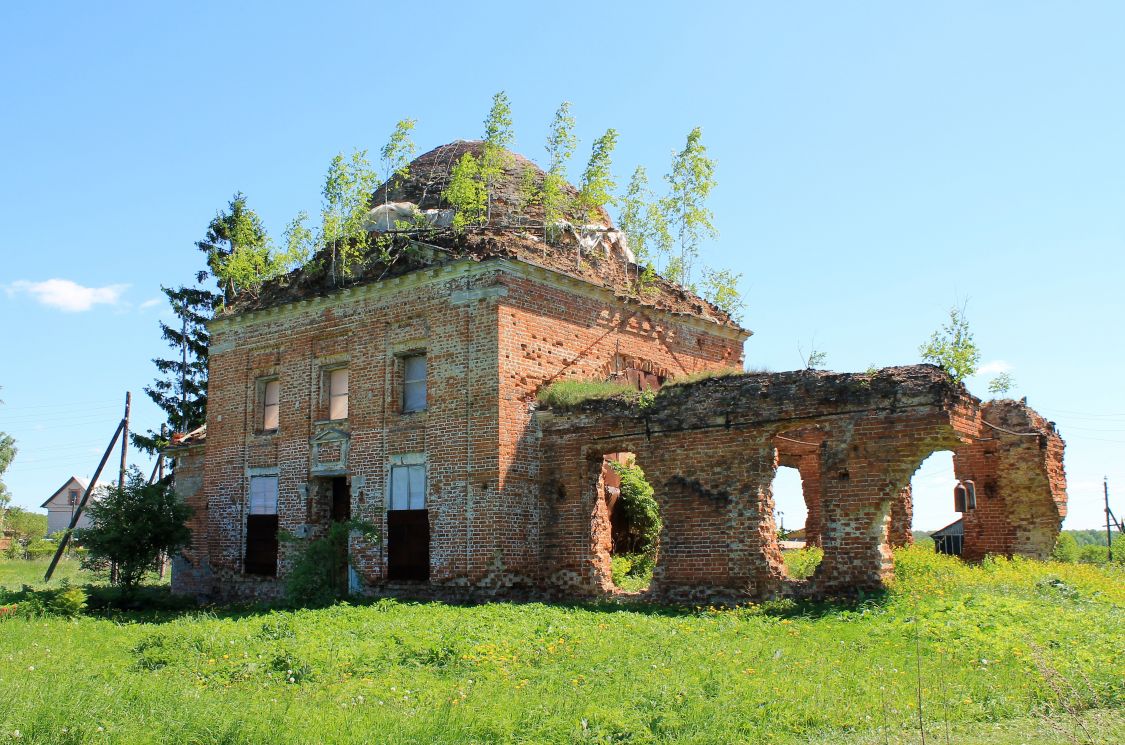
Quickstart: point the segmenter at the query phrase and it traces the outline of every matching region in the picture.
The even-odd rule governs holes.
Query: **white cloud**
[[[1014,368],[1011,364],[1002,360],[992,360],[980,366],[975,374],[977,376],[997,375],[1001,373],[1009,372]]]
[[[140,310],[145,310],[156,306],[160,304],[163,299],[162,297],[154,297],[143,302],[138,306]]]
[[[16,293],[27,293],[41,304],[69,312],[84,312],[99,304],[115,306],[119,303],[122,294],[129,285],[123,284],[110,285],[102,287],[86,287],[66,279],[53,278],[40,282],[21,280],[15,281],[7,288],[9,295]]]

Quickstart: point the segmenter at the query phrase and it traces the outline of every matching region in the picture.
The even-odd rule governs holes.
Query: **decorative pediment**
[[[350,443],[350,433],[342,429],[330,428],[319,433],[311,439],[310,466],[310,472],[319,475],[335,475],[347,473],[347,462]]]

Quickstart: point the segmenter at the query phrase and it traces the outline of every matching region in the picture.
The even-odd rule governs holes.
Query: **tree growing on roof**
[[[450,178],[442,195],[444,200],[454,209],[453,228],[455,232],[462,233],[469,225],[479,225],[486,219],[487,201],[487,191],[480,176],[480,164],[471,152],[465,152],[451,169]]]
[[[1007,395],[1015,385],[1014,377],[1009,372],[1002,372],[990,381],[988,385],[988,391],[992,396],[1001,397]]]
[[[566,164],[577,146],[577,138],[574,134],[575,120],[570,113],[570,102],[563,100],[556,112],[550,128],[546,144],[548,156],[548,166],[544,179],[541,196],[544,214],[544,240],[550,243],[557,239],[555,226],[562,218],[563,212],[568,205],[569,198],[565,189],[566,179]]]
[[[385,203],[389,201],[390,191],[409,177],[409,164],[415,154],[416,148],[411,135],[417,121],[413,119],[403,119],[398,122],[387,142],[380,151],[384,172],[384,180],[388,183],[388,187],[385,191]]]
[[[587,222],[596,221],[600,216],[601,211],[607,205],[616,203],[613,193],[617,186],[611,173],[612,153],[616,145],[618,134],[615,129],[610,128],[593,143],[590,157],[583,175],[578,197],[579,205]]]
[[[977,371],[980,359],[980,352],[975,342],[964,312],[964,305],[960,308],[954,306],[949,309],[949,322],[937,331],[933,332],[929,341],[919,347],[919,352],[923,360],[936,365],[946,371],[956,383],[961,383]]]
[[[742,274],[726,269],[717,270],[704,267],[701,291],[702,296],[727,313],[736,322],[740,320],[744,305],[737,283],[742,279]]]
[[[292,253],[288,245],[286,251],[277,251],[256,212],[248,206],[246,196],[237,192],[229,203],[226,211],[220,211],[210,223],[205,238],[196,245],[206,255],[208,267],[223,294],[223,301],[229,303],[241,291],[257,292],[265,281],[279,276],[306,259],[306,255]]]
[[[371,197],[378,184],[378,177],[367,157],[367,150],[354,150],[349,158],[340,153],[331,160],[322,191],[321,228],[316,240],[317,248],[327,248],[329,252],[329,274],[335,282],[340,283],[354,275],[359,265],[366,259],[371,240],[367,225]]]
[[[617,224],[626,235],[629,247],[633,252],[640,270],[637,279],[637,292],[644,293],[655,280],[654,265],[665,265],[672,251],[673,241],[666,218],[648,186],[647,170],[643,166],[637,166],[619,203],[621,207]]]
[[[706,204],[710,193],[716,184],[714,177],[714,161],[708,157],[706,149],[702,142],[701,127],[696,127],[688,135],[684,148],[674,155],[671,169],[665,177],[670,191],[660,204],[667,215],[678,243],[679,255],[671,259],[665,269],[667,278],[690,289],[694,262],[698,256],[700,243],[705,238],[718,236],[713,223],[713,214]]]
[[[486,221],[491,221],[491,205],[493,185],[495,181],[509,164],[510,157],[508,149],[514,140],[510,102],[505,91],[500,91],[493,96],[492,105],[484,123],[485,127],[482,152],[479,167],[479,178],[483,182],[486,194]]]

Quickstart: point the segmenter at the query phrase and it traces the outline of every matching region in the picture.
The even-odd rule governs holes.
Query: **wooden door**
[[[392,510],[388,512],[388,580],[429,581],[429,553],[430,533],[427,509],[418,510]]]

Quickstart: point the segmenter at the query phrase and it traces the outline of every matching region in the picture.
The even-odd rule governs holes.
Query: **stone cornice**
[[[691,314],[666,310],[625,295],[617,294],[612,290],[543,266],[516,259],[492,258],[487,260],[462,259],[374,282],[341,289],[327,295],[299,300],[267,308],[215,319],[208,323],[209,332],[215,333],[283,320],[333,307],[390,296],[396,293],[458,278],[469,278],[499,272],[541,283],[579,295],[601,301],[631,306],[652,316],[735,341],[744,341],[753,332]]]

